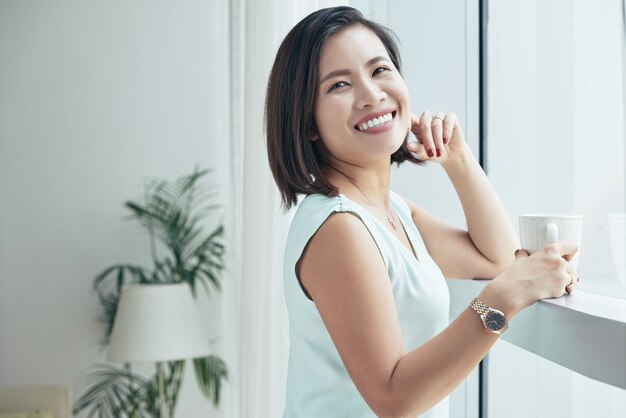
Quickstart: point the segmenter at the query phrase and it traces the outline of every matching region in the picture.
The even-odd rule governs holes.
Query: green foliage
[[[180,178],[173,183],[162,180],[155,181],[146,186],[144,204],[128,201],[124,204],[131,213],[131,219],[135,220],[148,232],[153,265],[151,269],[129,264],[116,264],[105,269],[95,277],[93,285],[103,309],[100,319],[106,325],[103,343],[108,344],[122,288],[129,284],[189,283],[194,296],[200,284],[209,292],[213,289],[221,291],[220,278],[224,267],[223,224],[206,234],[201,223],[220,205],[204,203],[218,195],[213,191],[199,191],[198,182],[210,172],[206,170],[195,170],[192,174]],[[104,417],[137,418],[158,416],[158,383],[156,373],[152,378],[146,379],[132,372],[128,363],[122,368],[104,364],[99,366],[87,376],[92,382],[74,405],[74,414],[87,409],[90,417]],[[194,369],[199,387],[205,395],[214,405],[218,405],[222,383],[228,378],[226,365],[222,360],[214,356],[194,360]],[[175,407],[185,367],[184,361],[166,362],[165,375],[165,401],[171,416]]]
[[[220,383],[222,379],[227,379],[227,368],[225,363],[220,359],[214,356],[207,357],[194,359],[194,366],[196,378],[199,386],[202,391],[208,398],[212,399],[215,406],[219,403],[221,387]]]
[[[92,408],[88,417],[119,417],[123,416],[132,417],[146,417],[157,416],[154,401],[151,395],[151,382],[144,378],[131,372],[128,366],[122,369],[106,364],[100,364],[87,376],[93,382],[74,405],[74,414],[86,408]]]

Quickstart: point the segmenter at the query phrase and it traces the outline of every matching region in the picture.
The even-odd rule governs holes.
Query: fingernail
[[[439,148],[436,148],[436,153],[437,157],[441,157],[441,152]]]
[[[447,144],[447,138],[444,137],[443,139],[443,143],[446,144]]]
[[[432,149],[429,149],[427,152],[428,156],[432,158],[434,155],[434,153]]]

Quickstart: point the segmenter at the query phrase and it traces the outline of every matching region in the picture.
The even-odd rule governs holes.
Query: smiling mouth
[[[358,125],[355,125],[355,129],[359,131],[366,131],[366,130],[384,125],[394,119],[395,115],[396,115],[396,111],[392,111],[392,112],[373,118],[368,121]]]

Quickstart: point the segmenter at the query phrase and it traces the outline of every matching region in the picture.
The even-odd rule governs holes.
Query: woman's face
[[[410,108],[408,92],[405,82],[393,64],[383,44],[374,32],[361,25],[356,25],[330,37],[322,48],[319,66],[319,78],[317,96],[315,107],[315,119],[319,137],[313,138],[322,141],[331,158],[357,165],[375,161],[384,161],[389,165],[389,156],[400,148],[410,127]]]

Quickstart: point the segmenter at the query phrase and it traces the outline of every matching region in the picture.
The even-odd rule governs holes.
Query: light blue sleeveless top
[[[305,294],[295,274],[295,266],[309,240],[328,217],[335,212],[349,212],[359,217],[368,229],[382,254],[391,283],[406,352],[411,351],[431,339],[449,324],[449,291],[441,271],[429,255],[420,234],[412,220],[409,205],[399,196],[391,191],[389,201],[397,213],[416,254],[412,254],[381,222],[362,207],[341,194],[331,198],[318,194],[305,197],[294,216],[287,239],[284,261],[284,290],[289,315],[290,345],[284,418],[371,418],[375,416],[354,385],[345,368],[315,305]],[[448,398],[420,416],[431,418],[448,418]]]

